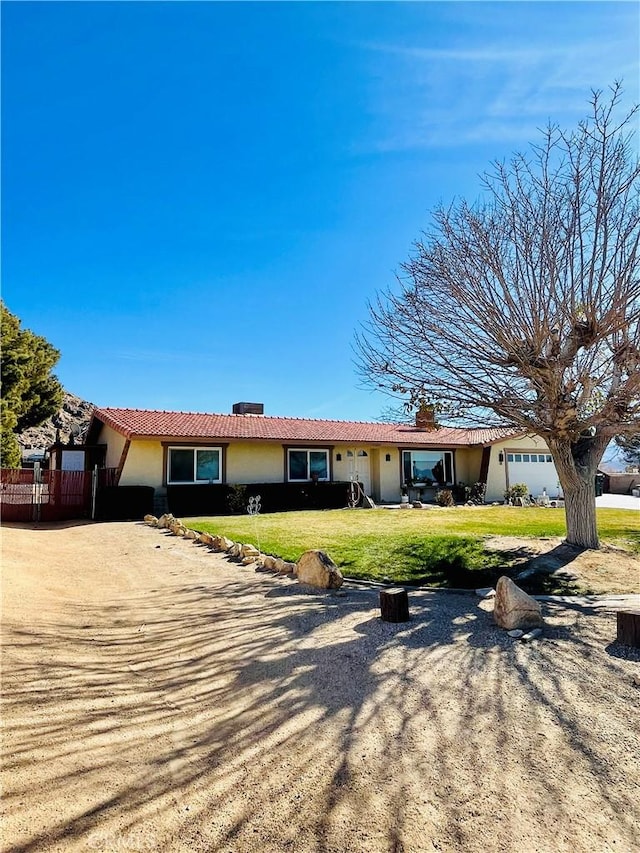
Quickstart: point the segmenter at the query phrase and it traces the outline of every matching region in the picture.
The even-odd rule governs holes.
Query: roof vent
[[[436,430],[438,426],[435,419],[435,409],[431,406],[421,406],[416,413],[416,428],[422,430],[429,431]]]
[[[242,415],[246,414],[263,415],[264,413],[264,404],[262,403],[243,402],[233,403],[232,413]]]

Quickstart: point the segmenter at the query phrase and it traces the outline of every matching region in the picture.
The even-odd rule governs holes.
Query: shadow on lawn
[[[500,576],[505,575],[517,581],[519,586],[531,594],[557,594],[568,595],[584,592],[570,571],[562,572],[583,550],[563,544],[544,554],[540,554],[525,546],[499,551],[485,549],[481,540],[461,537],[426,537],[422,542],[399,545],[392,551],[391,560],[399,565],[411,567],[410,579],[403,581],[412,585],[460,589],[473,589],[495,586]]]
[[[566,780],[574,773],[588,775],[592,788],[589,806],[605,814],[632,847],[639,805],[616,787],[621,770],[594,735],[592,723],[572,708],[571,692],[576,685],[575,661],[594,655],[609,674],[606,685],[590,684],[596,710],[629,703],[618,665],[602,652],[601,638],[553,626],[544,645],[513,644],[471,596],[410,593],[412,621],[398,626],[379,621],[376,592],[349,589],[347,597],[310,593],[298,585],[259,579],[243,574],[235,582],[189,583],[168,578],[163,588],[76,611],[72,623],[8,627],[5,651],[12,663],[5,689],[6,765],[13,778],[4,798],[9,809],[45,801],[49,790],[72,808],[73,817],[61,816],[48,828],[33,826],[29,840],[4,847],[6,853],[23,853],[85,842],[91,849],[212,850],[402,850],[407,831],[430,833],[447,851],[471,849],[479,827],[473,816],[474,797],[491,801],[492,822],[499,811],[503,849],[527,845],[516,815],[518,809],[530,819],[544,849],[552,849],[554,822],[576,812]],[[539,749],[544,728],[572,744],[571,761],[558,774],[553,752]],[[624,712],[610,721],[620,757],[634,754]],[[506,753],[518,772],[514,787],[497,759]],[[46,792],[28,771],[35,761],[46,768]]]

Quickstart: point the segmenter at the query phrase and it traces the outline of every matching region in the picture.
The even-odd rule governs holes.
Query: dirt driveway
[[[3,529],[3,702],[5,778],[3,845],[4,851],[185,851],[361,853],[436,851],[515,853],[634,851],[640,848],[639,725],[640,667],[614,644],[615,616],[546,604],[546,639],[528,645],[511,640],[491,624],[490,605],[470,596],[441,593],[411,593],[412,622],[393,626],[378,620],[377,592],[351,589],[342,594],[311,593],[288,579],[274,579],[231,564],[191,543],[133,522],[34,529],[13,527]]]

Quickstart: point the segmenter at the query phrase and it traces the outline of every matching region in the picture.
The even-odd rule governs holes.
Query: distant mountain
[[[59,430],[60,440],[67,443],[73,433],[75,443],[79,443],[83,440],[95,405],[65,391],[61,409],[54,415],[39,426],[29,428],[17,436],[18,442],[23,450],[46,448],[55,442]]]

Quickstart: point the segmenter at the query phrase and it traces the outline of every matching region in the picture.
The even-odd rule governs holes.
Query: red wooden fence
[[[28,469],[3,469],[0,473],[0,513],[3,521],[56,521],[91,517],[93,496],[98,489],[116,484],[117,470],[112,468],[94,471],[71,471]]]

